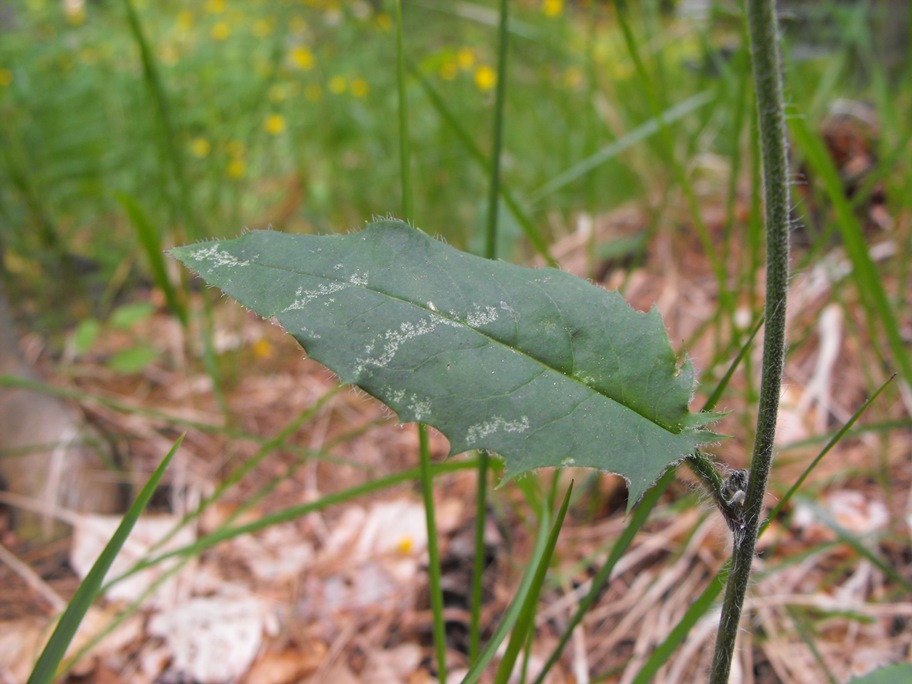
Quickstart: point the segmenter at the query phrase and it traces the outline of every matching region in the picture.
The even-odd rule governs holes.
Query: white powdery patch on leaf
[[[192,257],[195,261],[208,263],[215,267],[226,267],[247,266],[250,264],[249,260],[240,260],[235,256],[220,249],[218,243],[208,247],[199,249],[193,253]]]
[[[329,284],[324,284],[312,290],[304,290],[302,286],[296,289],[295,296],[295,301],[285,308],[282,312],[304,309],[309,303],[315,300],[335,293],[352,286],[348,283],[338,282],[334,282]]]
[[[377,356],[366,356],[358,358],[355,362],[355,369],[356,375],[360,375],[365,369],[372,367],[384,368],[388,366],[395,357],[402,345],[407,342],[432,333],[441,326],[459,327],[459,324],[439,316],[434,316],[417,322],[405,321],[400,324],[398,329],[389,329],[377,337],[365,347],[366,354],[372,354],[378,343],[382,350]]]
[[[488,305],[483,307],[475,303],[472,311],[466,315],[466,324],[474,328],[480,327],[495,322],[498,318],[498,312],[495,307]]]
[[[416,394],[412,394],[410,398],[410,403],[408,407],[413,414],[416,421],[422,421],[431,411],[431,402],[426,399],[420,399]]]
[[[471,445],[476,443],[480,440],[498,431],[502,431],[510,433],[522,433],[529,429],[530,425],[528,417],[524,416],[517,420],[508,420],[500,416],[494,416],[489,420],[474,424],[468,428],[466,440],[467,444]]]

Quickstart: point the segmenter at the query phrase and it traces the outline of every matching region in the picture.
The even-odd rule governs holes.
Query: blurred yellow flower
[[[462,70],[468,70],[472,68],[475,63],[475,54],[473,50],[469,48],[463,48],[458,51],[456,58],[459,66]]]
[[[294,66],[302,70],[309,70],[313,68],[314,64],[314,57],[311,51],[307,47],[299,46],[292,49],[290,54],[291,60]]]
[[[563,0],[543,0],[542,9],[543,14],[549,17],[558,17],[563,11]]]
[[[365,80],[361,78],[354,78],[351,83],[350,90],[352,95],[357,98],[363,98],[368,94],[369,86]]]
[[[227,172],[230,177],[236,179],[243,177],[246,171],[246,164],[242,159],[234,158],[229,163],[227,167]]]
[[[338,94],[344,93],[347,87],[347,82],[345,77],[337,75],[332,77],[327,86],[331,93]]]
[[[11,70],[6,68],[0,68],[0,87],[6,87],[12,84],[13,80],[13,74]]]
[[[308,84],[304,92],[305,97],[308,101],[315,102],[321,100],[323,95],[323,91],[322,87],[318,84]]]
[[[267,132],[273,136],[277,136],[283,133],[286,127],[286,123],[284,117],[278,114],[268,116],[264,124],[264,127]]]
[[[176,22],[179,29],[185,32],[193,28],[194,16],[192,12],[188,10],[183,10],[178,13]]]
[[[262,359],[269,359],[273,354],[273,346],[270,341],[264,338],[261,338],[252,345],[253,351],[256,356]]]
[[[211,150],[211,144],[205,137],[196,137],[191,141],[190,148],[192,154],[196,157],[201,159],[207,157]]]
[[[379,30],[384,31],[389,31],[392,27],[392,19],[389,14],[384,13],[380,13],[376,15],[374,20],[375,24]]]
[[[441,77],[446,80],[454,80],[457,76],[459,72],[459,68],[457,62],[453,60],[448,60],[442,64],[439,71]]]
[[[217,14],[223,12],[226,4],[225,0],[209,0],[206,5],[206,11],[210,13]]]
[[[226,40],[230,36],[231,30],[229,25],[225,22],[218,22],[213,27],[211,31],[211,35],[215,40],[222,41]]]
[[[267,36],[272,32],[273,28],[272,22],[266,19],[261,18],[254,21],[253,27],[252,31],[255,37],[262,38]]]
[[[489,66],[485,65],[481,65],[474,71],[474,80],[477,88],[482,91],[487,91],[492,89],[495,87],[497,79],[497,73]]]
[[[399,554],[404,556],[409,554],[414,547],[414,542],[412,538],[408,535],[403,535],[395,546]]]
[[[74,26],[82,25],[85,21],[86,15],[84,4],[80,4],[69,2],[65,2],[64,7],[66,22]]]

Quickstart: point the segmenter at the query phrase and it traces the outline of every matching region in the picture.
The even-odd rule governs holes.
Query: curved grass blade
[[[542,558],[538,561],[529,591],[523,602],[523,606],[511,635],[506,651],[499,665],[495,678],[495,684],[506,684],[509,680],[512,673],[521,648],[533,634],[536,611],[540,594],[568,507],[573,486],[571,482],[548,538],[547,544]]]
[[[181,436],[153,473],[127,512],[114,534],[82,583],[62,616],[49,641],[42,652],[28,680],[28,684],[48,684],[53,681],[57,669],[83,618],[101,589],[104,578],[139,517],[151,498],[169,463],[178,450],[183,440]]]

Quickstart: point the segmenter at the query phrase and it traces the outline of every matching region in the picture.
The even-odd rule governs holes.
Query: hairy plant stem
[[[763,501],[771,465],[785,351],[786,302],[789,273],[789,172],[775,0],[747,0],[746,4],[752,52],[753,73],[757,103],[766,210],[767,251],[764,347],[756,436],[748,485],[744,502],[743,525],[733,531],[732,567],[725,593],[710,679],[711,684],[728,683],[732,659],[761,519]]]

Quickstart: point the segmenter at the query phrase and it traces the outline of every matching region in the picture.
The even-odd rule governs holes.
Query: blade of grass
[[[833,208],[836,222],[847,254],[852,264],[852,274],[861,296],[868,329],[872,340],[879,340],[878,321],[884,330],[893,358],[893,362],[897,365],[906,384],[912,386],[912,360],[905,345],[896,315],[884,288],[881,274],[872,260],[860,225],[844,192],[838,171],[819,136],[812,132],[804,119],[800,117],[792,117],[790,121],[790,127],[796,147],[804,154],[812,171],[820,181]]]
[[[498,626],[491,638],[476,659],[472,661],[472,665],[461,684],[473,684],[478,681],[495,655],[497,650],[513,628],[520,615],[535,579],[536,574],[542,560],[546,553],[551,534],[549,533],[551,513],[547,507],[542,507],[540,516],[538,533],[532,554],[522,578],[510,604],[504,613]]]
[[[497,78],[493,118],[492,148],[490,157],[488,206],[485,239],[485,258],[495,259],[497,255],[497,225],[500,191],[500,173],[503,142],[504,106],[507,70],[508,24],[508,6],[506,0],[501,0],[498,29],[498,55]],[[469,656],[471,661],[479,653],[481,625],[480,621],[483,596],[483,583],[485,548],[485,534],[487,514],[489,455],[483,450],[479,455],[475,509],[474,551],[470,613],[470,643]]]
[[[516,660],[523,645],[533,634],[536,611],[540,594],[567,511],[573,487],[572,481],[565,495],[563,502],[550,532],[544,552],[536,567],[534,576],[513,630],[504,655],[498,667],[495,677],[495,684],[506,684],[509,680],[514,668]]]
[[[414,63],[410,63],[410,70],[417,79],[425,94],[438,114],[454,133],[471,158],[486,175],[490,176],[491,170],[491,165],[488,159],[474,141],[469,133],[447,106],[444,100]],[[547,244],[509,189],[501,184],[501,197],[534,249],[545,261],[550,266],[557,267],[557,263],[551,255]]]
[[[434,643],[437,668],[437,676],[440,681],[446,681],[446,638],[440,561],[433,490],[433,475],[427,427],[419,423],[417,428],[419,444],[420,476],[428,543],[429,589],[433,620]],[[395,0],[397,84],[401,191],[403,217],[408,221],[413,220],[413,200],[410,167],[410,142],[408,122],[408,109],[403,31],[402,0]]]
[[[135,231],[140,244],[147,258],[153,281],[165,296],[166,302],[171,313],[176,316],[184,328],[188,327],[189,317],[186,305],[172,284],[167,274],[164,257],[164,249],[159,231],[153,226],[143,208],[135,198],[125,193],[116,193],[115,197],[126,212]]]
[[[584,177],[592,171],[637,144],[658,133],[664,125],[670,124],[716,100],[716,96],[711,90],[705,90],[686,99],[645,122],[620,138],[606,145],[590,156],[578,162],[529,194],[528,199],[530,203],[537,203],[558,190]]]
[[[123,518],[119,526],[83,581],[59,621],[50,639],[41,654],[28,680],[28,684],[48,684],[53,681],[58,667],[64,656],[69,645],[86,613],[100,592],[104,578],[129,535],[133,527],[154,493],[168,465],[178,450],[183,440],[181,436],[153,473]]]

